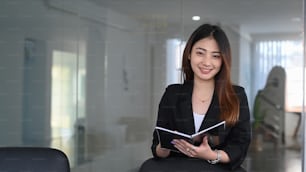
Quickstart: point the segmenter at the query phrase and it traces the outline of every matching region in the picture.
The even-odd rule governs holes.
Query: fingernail
[[[171,144],[175,144],[175,143],[172,139]]]

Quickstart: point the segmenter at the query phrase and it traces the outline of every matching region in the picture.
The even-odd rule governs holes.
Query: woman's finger
[[[186,155],[190,157],[195,157],[196,155],[195,147],[194,146],[189,144],[188,145],[184,145],[181,141],[180,144],[178,141],[177,144],[174,145],[179,151]]]

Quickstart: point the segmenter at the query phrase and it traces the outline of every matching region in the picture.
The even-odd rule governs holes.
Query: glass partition
[[[256,136],[252,141],[248,155],[243,165],[247,171],[302,171],[303,127],[304,69],[304,21],[303,2],[298,0],[286,1],[272,0],[246,1],[242,0],[226,1],[176,0],[168,1],[112,0],[3,0],[0,7],[0,50],[1,57],[0,72],[0,110],[1,114],[0,127],[1,146],[45,146],[61,149],[68,155],[72,171],[84,171],[88,172],[101,171],[137,171],[141,163],[152,156],[150,149],[153,129],[156,121],[158,104],[167,84],[180,83],[180,59],[186,40],[197,26],[206,22],[220,25],[226,32],[229,37],[233,54],[232,75],[233,82],[244,87],[247,94]],[[259,110],[257,101],[261,96],[269,98]],[[274,132],[267,132],[267,124],[278,127]],[[271,122],[270,117],[277,117],[277,121]],[[257,130],[259,125],[262,129]],[[278,88],[276,93],[274,87]]]

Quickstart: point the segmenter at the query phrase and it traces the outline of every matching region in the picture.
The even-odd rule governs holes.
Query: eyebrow
[[[197,48],[195,48],[203,51],[208,51],[206,49],[199,47]],[[221,54],[221,52],[219,51],[212,51],[212,53],[217,53]]]

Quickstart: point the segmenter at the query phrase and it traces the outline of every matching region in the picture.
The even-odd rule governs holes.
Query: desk
[[[288,107],[290,108],[286,108],[286,111],[296,115],[298,115],[298,121],[294,130],[293,136],[292,134],[293,139],[297,139],[298,132],[300,127],[302,115],[302,107]]]
[[[301,121],[301,117],[302,115],[301,114],[303,113],[299,112],[291,112],[294,114],[298,115],[298,121],[296,126],[294,130],[293,137],[292,135],[293,139],[297,139],[298,132],[300,127]]]
[[[219,164],[210,164],[206,161],[198,159],[192,158],[188,158],[172,157],[174,158],[169,158],[157,160],[153,158],[151,158],[145,161],[142,165],[139,171],[140,172],[201,172],[229,172],[230,170],[225,168],[223,165]],[[235,172],[247,172],[241,166],[240,168],[233,170]]]

